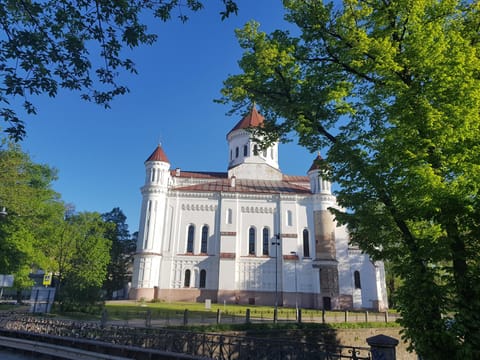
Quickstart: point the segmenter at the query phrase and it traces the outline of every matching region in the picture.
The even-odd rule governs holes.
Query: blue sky
[[[132,53],[139,75],[122,74],[122,80],[131,89],[130,93],[115,100],[109,110],[80,100],[79,94],[63,91],[54,99],[34,99],[40,114],[27,119],[27,137],[22,146],[36,162],[48,164],[58,170],[59,179],[54,184],[54,189],[60,193],[64,201],[75,205],[77,211],[91,211],[106,212],[119,206],[126,215],[131,233],[138,229],[141,195],[139,189],[144,183],[144,162],[160,141],[170,161],[172,169],[179,167],[184,170],[211,171],[226,171],[228,158],[226,135],[240,118],[224,115],[230,108],[213,102],[220,94],[222,82],[228,75],[240,72],[237,63],[241,55],[233,30],[240,27],[253,18],[258,21],[265,32],[284,27],[283,10],[280,0],[239,1],[240,13],[222,22],[218,14],[221,1],[208,0],[204,10],[191,16],[185,25],[176,20],[165,23],[157,22],[152,29],[160,35],[155,45],[138,48]],[[305,175],[315,156],[294,143],[280,146],[279,158],[282,171],[288,174]]]

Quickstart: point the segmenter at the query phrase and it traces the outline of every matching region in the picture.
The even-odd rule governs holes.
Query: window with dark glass
[[[255,255],[255,227],[254,229],[253,227],[249,229],[249,254],[251,255]]]
[[[238,158],[239,154],[239,149],[240,148],[236,147],[235,152],[235,157]]]
[[[184,287],[190,287],[190,284],[191,272],[188,268],[185,272],[184,281]]]
[[[307,229],[304,229],[303,232],[303,256],[306,257],[310,257],[309,242],[309,233]]]
[[[195,229],[194,225],[189,225],[188,229],[187,242],[187,253],[193,253],[194,247],[194,235]]]
[[[200,273],[199,288],[205,288],[206,286],[206,270],[201,270]]]
[[[264,228],[263,231],[263,243],[262,254],[264,255],[268,255],[269,253],[269,230],[268,228]]]
[[[243,150],[243,155],[246,157],[248,154],[248,146],[246,145],[244,145]]]
[[[356,289],[361,289],[361,286],[360,275],[359,271],[355,271],[354,274],[354,285]]]
[[[202,229],[201,246],[201,253],[207,253],[208,235],[208,230],[209,230],[208,226],[204,225]]]

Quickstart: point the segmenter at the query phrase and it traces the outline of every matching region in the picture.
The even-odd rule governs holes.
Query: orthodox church
[[[266,149],[259,149],[248,128],[262,126],[264,119],[253,106],[250,112],[236,124],[227,135],[229,163],[227,172],[187,171],[179,168],[173,169],[162,147],[158,146],[145,162],[146,172],[145,185],[141,188],[142,198],[141,216],[130,299],[157,299],[169,302],[187,301],[192,302],[209,299],[213,302],[268,305],[298,306],[304,308],[343,309],[387,309],[384,264],[373,260],[350,243],[346,226],[338,226],[328,208],[338,208],[329,180],[322,178],[319,166],[320,155],[314,160],[306,176],[286,175],[280,171],[278,159],[278,143]]]

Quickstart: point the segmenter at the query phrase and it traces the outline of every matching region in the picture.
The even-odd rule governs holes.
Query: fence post
[[[371,350],[372,360],[396,360],[396,347],[399,342],[397,339],[381,334],[366,339],[367,342]]]
[[[247,308],[246,311],[245,319],[245,323],[248,324],[250,323],[250,309]]]
[[[322,309],[322,323],[323,323],[327,322],[325,320],[325,309]]]
[[[188,323],[188,309],[185,309],[184,312],[183,324],[185,327]]]
[[[104,328],[106,325],[108,316],[107,311],[106,309],[103,309],[101,317],[101,328]]]
[[[365,322],[368,322],[369,320],[369,315],[368,311],[365,311]]]
[[[277,324],[278,318],[278,309],[276,308],[274,308],[273,318],[273,322],[276,324]]]
[[[385,313],[385,322],[388,323],[389,319],[388,310],[386,310]]]
[[[149,328],[151,327],[151,311],[149,308],[146,312],[145,323],[146,327]]]
[[[216,319],[216,323],[219,324],[221,323],[221,310],[219,309],[217,309]]]
[[[299,324],[302,323],[302,312],[301,308],[298,308],[297,311],[297,321]]]
[[[345,310],[345,323],[348,323],[349,319],[349,317],[348,310]]]

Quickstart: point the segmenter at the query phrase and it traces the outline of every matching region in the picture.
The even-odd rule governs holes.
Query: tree
[[[255,101],[260,105],[268,120],[264,128],[256,133],[267,136],[264,141],[285,140],[292,132],[297,134],[299,143],[311,150],[327,149],[330,177],[341,185],[337,199],[347,212],[334,212],[338,220],[348,225],[352,240],[375,259],[387,260],[400,280],[397,296],[405,337],[424,359],[479,358],[480,340],[480,221],[480,103],[479,50],[480,6],[478,2],[423,0],[343,1],[342,5],[324,4],[319,1],[302,1],[286,0],[287,19],[298,27],[298,36],[278,30],[270,34],[259,32],[258,24],[250,23],[238,32],[239,43],[245,51],[240,62],[242,74],[230,76],[225,82],[222,101],[233,103],[232,113]]]
[[[0,206],[6,208],[7,214],[4,218],[0,218],[0,274],[14,274],[16,287],[22,288],[31,284],[29,277],[31,271],[39,268],[46,269],[51,268],[51,259],[45,251],[48,247],[56,226],[63,216],[63,204],[60,200],[60,195],[51,189],[51,184],[56,178],[56,171],[48,166],[33,163],[27,154],[23,153],[19,146],[10,145],[4,149],[0,149]]]
[[[180,21],[187,21],[189,11],[198,11],[204,6],[201,0],[147,0],[141,1],[133,0],[117,1],[95,0],[49,0],[45,1],[23,0],[7,0],[0,2],[0,70],[2,82],[0,89],[0,115],[6,122],[5,132],[11,139],[21,140],[26,133],[24,120],[11,108],[10,101],[20,98],[26,114],[35,114],[37,110],[32,102],[33,95],[45,94],[53,98],[61,88],[80,91],[82,98],[108,107],[110,102],[114,97],[128,92],[128,88],[116,82],[120,71],[136,72],[134,62],[124,56],[124,48],[134,48],[144,44],[152,44],[156,39],[156,35],[149,32],[146,25],[142,23],[141,18],[144,13],[151,13],[156,18],[166,22],[177,9]],[[237,11],[236,3],[231,0],[221,0],[225,7],[221,13],[222,19]]]
[[[126,222],[126,217],[120,208],[116,207],[111,211],[102,215],[103,221],[115,225],[109,228],[106,236],[112,243],[110,254],[111,260],[107,268],[107,276],[103,286],[106,291],[106,296],[111,299],[114,291],[124,289],[131,276],[131,268],[136,245],[135,241],[130,234]]]
[[[62,272],[60,276],[59,292],[58,297],[61,303],[62,310],[66,311],[77,310],[86,310],[98,301],[102,299],[101,292],[101,287],[106,277],[107,271],[107,267],[110,261],[110,255],[111,241],[105,236],[110,232],[114,226],[104,221],[99,213],[82,212],[84,213],[73,214],[65,219],[66,227],[63,233],[68,241],[69,246],[63,249],[63,254],[66,254],[66,259],[64,259]]]

